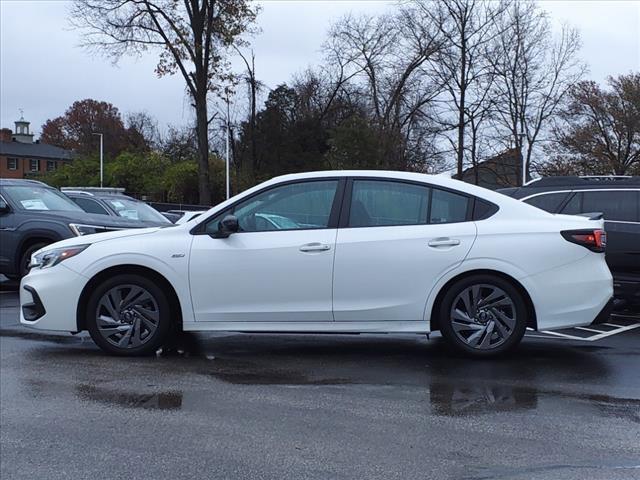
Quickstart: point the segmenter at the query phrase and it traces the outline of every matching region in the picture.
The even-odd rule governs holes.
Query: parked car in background
[[[176,215],[177,217],[173,223],[178,224],[182,224],[187,222],[197,217],[206,212],[206,210],[193,211],[187,210],[168,210],[162,214],[167,214]]]
[[[60,190],[66,195],[86,212],[94,214],[116,216],[121,217],[140,222],[141,226],[165,226],[171,222],[159,212],[146,203],[125,195],[117,189],[103,188],[80,188],[64,187]]]
[[[427,333],[438,330],[458,350],[478,356],[496,355],[517,346],[527,327],[544,330],[591,324],[607,319],[614,285],[603,255],[605,237],[602,220],[573,216],[556,216],[494,192],[451,179],[408,172],[362,171],[328,171],[276,177],[225,201],[189,223],[170,228],[120,232],[67,240],[34,253],[30,274],[23,278],[20,291],[21,323],[34,328],[68,331],[88,330],[95,342],[104,350],[117,355],[140,355],[155,352],[175,328],[192,331],[371,333]]]
[[[522,187],[499,190],[500,192],[552,213],[573,214],[600,212],[604,215],[607,236],[606,259],[613,274],[616,299],[622,300],[621,305],[640,309],[640,176],[603,176],[583,177],[568,177],[547,177],[536,180]]]
[[[161,211],[160,213],[172,223],[176,223],[182,216],[182,214],[180,213],[172,213],[165,211]]]
[[[0,272],[10,278],[18,278],[25,275],[28,270],[28,264],[32,253],[50,244],[67,238],[102,232],[142,227],[146,226],[138,221],[122,217],[92,214],[87,213],[61,192],[35,180],[9,179],[0,179]]]

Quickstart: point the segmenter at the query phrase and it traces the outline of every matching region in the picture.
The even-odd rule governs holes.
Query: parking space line
[[[551,331],[546,330],[539,332],[544,334],[572,340],[588,341],[590,342],[595,341],[631,330],[638,328],[640,328],[640,323],[635,323],[635,324],[624,326],[612,324],[607,324],[610,326],[615,327],[615,329],[610,331],[604,332],[599,332],[599,334],[594,335],[590,337],[580,337],[572,335]],[[575,327],[576,329],[580,328],[582,330],[589,330],[583,327]]]
[[[601,330],[598,330],[585,327],[576,327],[574,328],[586,331],[598,333],[598,334],[603,333]],[[617,327],[619,327],[618,325]]]

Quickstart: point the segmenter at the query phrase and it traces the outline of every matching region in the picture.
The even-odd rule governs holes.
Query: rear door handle
[[[455,246],[460,245],[460,240],[456,239],[446,238],[437,238],[428,242],[429,247],[440,247]]]
[[[331,246],[327,244],[324,244],[317,242],[307,244],[303,245],[298,249],[302,252],[316,252],[327,251],[331,249]]]

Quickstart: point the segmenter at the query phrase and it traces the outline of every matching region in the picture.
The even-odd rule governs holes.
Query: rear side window
[[[556,213],[561,205],[570,193],[571,192],[559,192],[557,193],[542,194],[534,197],[529,198],[523,201],[526,203],[551,213]]]
[[[108,215],[108,213],[99,203],[94,200],[83,198],[72,198],[73,201],[82,208],[85,212],[106,215]]]
[[[637,222],[639,219],[638,192],[634,191],[604,191],[582,192],[582,212],[603,212],[605,220],[630,221]]]
[[[436,224],[461,222],[466,221],[469,202],[469,197],[444,190],[434,189],[433,192],[431,209],[429,223]]]
[[[371,180],[354,180],[348,225],[350,227],[362,227],[427,224],[430,188],[417,185],[399,182]]]

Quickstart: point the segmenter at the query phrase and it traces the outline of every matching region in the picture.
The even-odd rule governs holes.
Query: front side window
[[[31,159],[30,162],[30,171],[33,172],[38,172],[39,170],[39,160],[35,159]]]
[[[426,224],[428,215],[430,192],[429,187],[393,181],[369,180],[354,180],[353,185],[348,225],[350,227],[365,227]]]
[[[429,223],[437,224],[463,222],[467,219],[467,215],[469,203],[469,198],[463,195],[444,190],[434,189],[433,192]]]
[[[17,158],[7,158],[7,169],[9,170],[13,170],[13,171],[17,170]]]
[[[286,230],[315,229],[327,228],[338,185],[338,180],[328,180],[297,183],[279,186],[258,194],[237,204],[233,208],[220,213],[206,223],[206,232],[212,234],[218,231],[218,225],[224,216],[231,214],[237,217],[241,232],[256,232]]]

